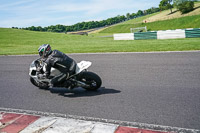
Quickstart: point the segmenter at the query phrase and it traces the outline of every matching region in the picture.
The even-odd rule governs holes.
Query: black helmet
[[[45,44],[41,45],[38,49],[38,50],[40,57],[44,57],[42,58],[47,57],[51,54],[52,51],[51,48],[49,44]]]

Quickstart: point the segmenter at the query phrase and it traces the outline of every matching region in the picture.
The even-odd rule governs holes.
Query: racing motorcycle
[[[92,64],[92,62],[88,61],[81,61],[81,62],[76,64],[76,68],[74,73],[66,78],[62,83],[56,84],[55,83],[54,87],[62,87],[69,88],[70,90],[77,87],[81,87],[87,90],[96,90],[101,87],[102,81],[100,77],[96,74],[94,72],[90,72],[87,70]],[[51,86],[49,86],[50,80],[61,73],[58,69],[52,67],[50,77],[48,78],[43,79],[39,78],[39,74],[44,74],[46,70],[46,63],[40,58],[33,61],[30,66],[29,74],[31,83],[37,87],[41,89],[47,89]]]

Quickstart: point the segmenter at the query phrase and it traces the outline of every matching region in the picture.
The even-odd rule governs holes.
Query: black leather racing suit
[[[62,82],[67,76],[72,75],[75,71],[76,66],[76,62],[71,58],[65,54],[57,50],[53,50],[52,52],[47,58],[45,62],[47,64],[46,68],[46,72],[45,73],[46,77],[49,77],[51,71],[51,67],[53,67],[59,70],[60,72],[61,70],[61,74],[55,77],[51,80],[51,84],[56,84],[54,83]]]

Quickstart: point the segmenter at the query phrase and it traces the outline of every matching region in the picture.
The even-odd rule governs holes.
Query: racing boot
[[[55,84],[58,84],[64,81],[68,76],[68,74],[61,73],[61,74],[51,79],[49,86],[54,87]]]

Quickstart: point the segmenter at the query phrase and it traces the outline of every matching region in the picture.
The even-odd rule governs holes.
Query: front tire
[[[96,90],[101,87],[102,81],[100,77],[96,74],[92,72],[84,72],[81,74],[80,81],[85,83],[86,84],[90,86],[88,87],[82,87],[87,90],[92,91]]]
[[[38,84],[31,76],[30,79],[31,83],[40,89],[49,89],[49,86],[48,85],[40,84],[41,83]]]

